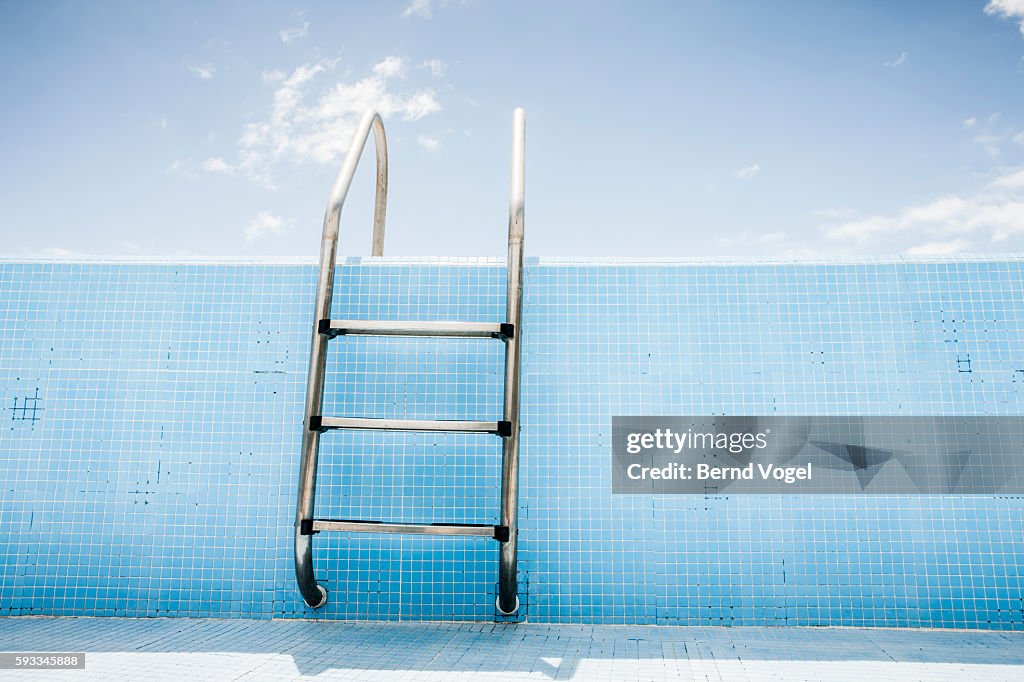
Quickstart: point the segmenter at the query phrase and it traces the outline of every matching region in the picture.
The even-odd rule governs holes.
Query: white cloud
[[[448,65],[443,61],[439,59],[432,59],[423,62],[422,67],[429,69],[432,75],[437,76],[443,76],[446,72]]]
[[[433,16],[433,4],[432,0],[413,0],[404,10],[401,15],[403,17],[417,16],[428,19]]]
[[[935,256],[941,256],[950,255],[962,252],[971,246],[971,242],[961,238],[957,238],[949,241],[937,242],[931,242],[907,249],[906,253],[910,255]]]
[[[334,70],[338,60],[323,60],[298,66],[290,75],[275,71],[265,72],[262,79],[275,87],[271,109],[266,119],[245,125],[238,143],[239,157],[235,167],[255,182],[273,188],[273,169],[279,162],[334,164],[343,156],[364,110],[375,107],[384,117],[398,116],[407,121],[415,121],[442,109],[432,89],[401,92],[394,90],[395,80],[405,73],[406,61],[398,57],[388,57],[372,67],[370,75],[353,82],[337,81],[314,90],[318,79]]]
[[[977,119],[974,117],[963,120],[963,126],[966,128],[972,128],[977,123]]]
[[[208,63],[203,65],[188,65],[188,68],[194,75],[203,80],[209,80],[213,78],[216,72],[215,67],[211,64]]]
[[[826,227],[826,233],[829,238],[863,244],[895,240],[904,240],[921,243],[907,253],[941,253],[940,248],[961,250],[967,246],[966,235],[998,242],[1017,235],[1024,235],[1024,168],[1018,168],[996,177],[980,189],[970,194],[946,196],[932,201],[907,207],[893,215],[875,215]]]
[[[373,73],[383,78],[404,77],[406,70],[406,63],[402,58],[394,56],[388,56],[381,62],[373,66]]]
[[[432,92],[420,92],[413,95],[404,102],[402,109],[403,120],[414,121],[436,112],[440,110],[440,106],[437,102]]]
[[[984,9],[985,13],[991,15],[995,15],[1015,19],[1021,19],[1020,28],[1021,32],[1024,33],[1024,0],[990,0]]]
[[[1024,169],[1019,170],[1003,175],[992,181],[991,186],[1002,189],[1011,190],[1024,190]]]
[[[279,36],[282,42],[286,44],[290,44],[295,40],[307,36],[309,27],[310,25],[308,21],[304,21],[302,26],[298,27],[292,27],[284,29],[279,32]]]
[[[907,51],[902,51],[898,58],[896,60],[889,62],[885,62],[884,66],[888,68],[897,68],[905,64],[908,58],[909,54]]]
[[[735,177],[741,179],[748,179],[752,178],[760,172],[760,168],[759,164],[754,164],[737,170],[734,174]]]
[[[217,157],[206,159],[206,161],[202,164],[202,170],[213,173],[217,173],[231,175],[234,173],[234,167],[226,162],[223,158]]]
[[[435,136],[421,135],[417,136],[416,140],[418,144],[428,151],[432,152],[437,150],[441,147],[441,142],[439,138]]]
[[[846,222],[827,229],[827,235],[832,238],[839,239],[852,239],[863,241],[876,234],[898,229],[898,221],[894,218],[882,216],[872,216],[870,217]]]
[[[267,236],[280,236],[286,234],[291,231],[294,221],[281,218],[266,211],[260,211],[245,230],[246,241],[251,242]]]
[[[168,119],[166,115],[161,115],[159,119],[159,127],[162,129],[166,129],[168,125]]]

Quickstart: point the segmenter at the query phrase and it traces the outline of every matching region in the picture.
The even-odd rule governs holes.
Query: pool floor
[[[0,618],[0,650],[11,652],[85,652],[85,670],[54,672],[4,670],[4,680],[29,679],[262,680],[314,679],[335,680],[583,680],[871,680],[1024,680],[1024,632],[834,628],[710,628],[700,627],[328,622],[279,620],[263,621],[196,619],[48,618]]]

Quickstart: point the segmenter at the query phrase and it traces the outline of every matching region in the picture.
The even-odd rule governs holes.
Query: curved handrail
[[[365,112],[358,126],[342,166],[336,178],[330,194],[325,215],[323,239],[331,238],[337,240],[339,232],[340,214],[372,126],[375,141],[377,170],[373,235],[371,256],[383,256],[383,248],[388,182],[388,159],[386,139],[382,118],[377,111],[371,109]]]
[[[372,256],[383,256],[388,174],[387,169],[387,144],[382,120],[377,111],[368,110],[363,116],[330,193],[324,220],[320,259],[304,420],[304,431],[295,526],[295,572],[300,591],[306,603],[315,609],[326,603],[326,591],[316,583],[312,560],[311,535],[302,533],[302,521],[312,519],[314,505],[316,473],[320,433],[309,428],[310,417],[321,412],[327,338],[319,334],[317,326],[320,320],[329,318],[332,298],[341,212],[371,128],[374,133],[376,152],[376,182]]]

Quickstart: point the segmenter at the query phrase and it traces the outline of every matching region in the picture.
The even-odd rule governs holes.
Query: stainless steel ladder
[[[509,211],[506,321],[493,323],[439,322],[398,322],[331,320],[330,315],[341,210],[371,129],[375,138],[377,167],[372,256],[382,256],[387,194],[387,148],[382,118],[373,109],[364,114],[330,194],[324,222],[307,389],[295,529],[295,568],[298,585],[305,602],[314,609],[327,602],[327,591],[316,582],[312,558],[312,535],[324,531],[474,536],[492,538],[500,542],[497,608],[501,614],[512,615],[520,608],[517,590],[517,537],[520,355],[525,185],[525,111],[514,110]],[[367,520],[314,519],[314,507],[317,466],[321,433],[335,429],[493,433],[503,440],[499,524],[396,523]],[[505,345],[504,400],[503,419],[492,422],[449,420],[406,420],[322,416],[327,340],[348,335],[499,338]]]

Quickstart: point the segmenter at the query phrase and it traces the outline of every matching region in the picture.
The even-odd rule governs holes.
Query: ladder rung
[[[311,521],[304,520],[301,525],[301,533],[307,535],[325,531],[335,531],[404,534],[489,537],[504,542],[508,541],[509,533],[507,526],[483,524],[463,524],[443,523],[425,524],[403,523],[389,523],[374,521],[316,519]]]
[[[399,431],[450,432],[490,433],[505,437],[511,436],[512,430],[511,422],[505,421],[492,422],[451,420],[409,420],[370,418],[356,418],[311,416],[309,426],[310,430],[321,431],[336,429]]]
[[[331,338],[342,335],[408,336],[486,338],[508,339],[514,337],[514,325],[507,323],[488,323],[439,321],[435,322],[409,321],[373,321],[351,320],[333,320],[321,319],[318,324],[318,332]]]

